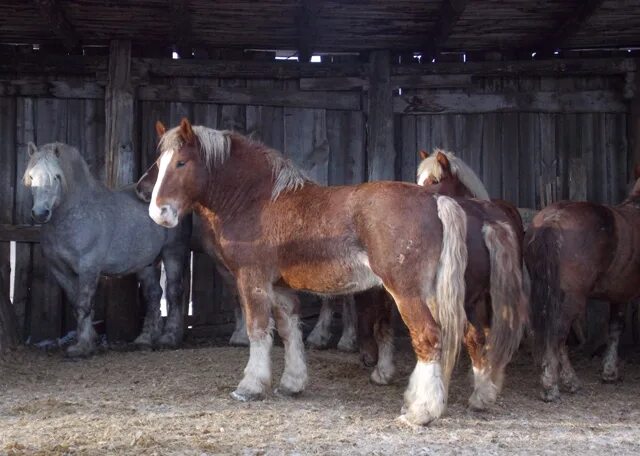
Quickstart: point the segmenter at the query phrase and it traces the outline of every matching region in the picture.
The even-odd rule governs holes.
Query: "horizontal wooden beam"
[[[552,113],[627,112],[628,107],[621,94],[608,91],[583,91],[570,93],[548,92],[529,92],[502,94],[470,93],[445,93],[441,92],[413,95],[399,96],[394,99],[394,112],[408,114],[482,113],[495,112],[543,112]]]
[[[467,87],[471,85],[472,81],[471,75],[401,75],[390,78],[393,90],[400,88],[405,89],[416,88],[414,89],[428,88],[432,89],[439,88],[456,88]],[[369,85],[367,79],[362,77],[327,77],[323,78],[300,78],[300,90],[306,90],[343,91],[364,89],[368,91]]]
[[[17,242],[38,243],[40,239],[40,226],[36,225],[14,225],[0,224],[0,241],[4,242],[8,242],[12,241]]]
[[[106,81],[107,59],[105,56],[74,56],[54,55],[33,53],[33,54],[5,56],[0,60],[0,74],[10,74],[22,77],[29,74],[33,75],[66,76],[87,76],[99,80]]]
[[[137,98],[140,100],[153,101],[202,102],[228,104],[276,106],[289,107],[346,110],[361,110],[361,95],[357,93],[349,93],[339,94],[319,91],[315,92],[295,90],[285,90],[259,87],[243,88],[233,88],[202,86],[170,85],[148,85],[138,87]]]
[[[532,61],[482,62],[454,63],[442,63],[415,65],[394,65],[391,70],[392,76],[405,75],[454,74],[470,74],[476,76],[532,76],[588,75],[612,75],[625,74],[636,69],[636,65],[633,59],[601,58],[603,59],[560,59]]]
[[[4,81],[0,81],[0,96],[50,97],[66,99],[103,99],[105,92],[104,86],[92,82],[65,80],[59,80],[55,79],[42,81],[23,79],[24,80]]]
[[[40,11],[42,18],[49,23],[51,30],[61,41],[67,51],[79,50],[81,44],[75,29],[66,17],[60,5],[57,0],[34,0]]]
[[[297,79],[303,77],[325,77],[362,76],[366,74],[366,65],[358,63],[312,63],[281,61],[264,62],[239,60],[235,61],[209,60],[188,60],[133,58],[132,63],[132,78],[136,79],[145,80],[156,77],[196,77],[265,79]]]

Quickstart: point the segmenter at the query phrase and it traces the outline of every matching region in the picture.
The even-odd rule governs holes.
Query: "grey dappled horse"
[[[51,143],[39,147],[29,142],[28,149],[30,159],[24,177],[24,184],[31,189],[33,200],[32,216],[35,221],[43,224],[41,231],[41,247],[51,271],[73,305],[78,326],[77,343],[67,348],[68,356],[87,356],[95,350],[95,331],[92,324],[93,310],[92,299],[95,293],[100,275],[117,276],[136,273],[147,304],[147,309],[142,332],[134,342],[146,346],[156,345],[175,346],[181,342],[183,334],[182,274],[189,255],[190,222],[183,223],[178,230],[168,230],[157,225],[148,217],[148,205],[138,199],[132,186],[116,191],[110,190],[92,176],[86,163],[76,148],[62,143]],[[164,264],[167,280],[168,319],[163,329],[160,313],[161,289],[159,263],[160,258]]]

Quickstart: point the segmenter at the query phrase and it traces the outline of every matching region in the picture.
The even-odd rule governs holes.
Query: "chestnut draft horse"
[[[426,187],[430,192],[462,197],[474,196],[479,199],[460,202],[465,209],[475,211],[482,224],[474,226],[470,221],[467,232],[467,245],[469,260],[465,275],[466,285],[465,309],[468,321],[464,338],[467,349],[472,362],[474,381],[474,391],[469,400],[470,408],[482,410],[495,401],[502,384],[504,367],[517,347],[520,337],[500,340],[506,333],[500,329],[505,311],[517,319],[514,328],[520,328],[528,318],[527,299],[523,286],[522,247],[523,230],[522,221],[516,208],[507,202],[490,202],[485,187],[472,170],[452,153],[436,150],[433,155],[421,152],[422,161],[418,169],[418,183]],[[501,358],[495,356],[496,346],[507,352]],[[372,342],[363,337],[363,343]],[[375,304],[384,302],[378,299]],[[377,325],[384,325],[384,320]]]
[[[559,384],[569,392],[574,392],[581,386],[569,360],[566,340],[572,321],[584,312],[588,297],[610,301],[610,318],[608,344],[604,358],[602,380],[615,381],[620,378],[618,363],[618,344],[624,321],[624,306],[630,301],[640,296],[640,166],[635,166],[635,185],[626,200],[617,206],[608,206],[587,202],[562,201],[546,207],[535,216],[525,238],[524,258],[531,276],[531,304],[536,353],[541,366],[542,397],[546,402],[559,399]]]
[[[303,392],[307,379],[307,371],[295,297],[288,289],[299,289],[327,295],[348,294],[383,285],[391,294],[410,333],[417,361],[405,394],[405,420],[418,424],[427,424],[444,413],[450,376],[460,347],[466,321],[464,307],[464,274],[467,264],[466,225],[476,214],[467,214],[455,200],[447,196],[433,195],[414,185],[397,182],[377,182],[352,186],[324,187],[311,182],[300,170],[274,150],[235,133],[196,126],[183,119],[180,125],[166,132],[160,123],[156,127],[161,135],[158,179],[153,187],[149,215],[160,225],[173,228],[185,214],[194,209],[206,223],[206,228],[228,269],[234,274],[245,313],[250,345],[250,357],[242,380],[231,396],[243,401],[261,398],[269,389],[271,382],[272,313],[285,348],[285,366],[279,389],[283,395]]]

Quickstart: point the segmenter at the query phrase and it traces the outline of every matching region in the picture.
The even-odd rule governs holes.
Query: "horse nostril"
[[[166,206],[164,206],[160,208],[160,212],[163,216],[167,214],[168,210],[168,207]]]

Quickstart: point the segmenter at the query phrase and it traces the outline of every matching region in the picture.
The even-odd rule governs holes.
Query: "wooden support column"
[[[370,66],[367,114],[367,180],[395,180],[395,160],[393,114],[393,95],[390,74],[390,51],[373,51],[370,55]]]
[[[61,6],[57,0],[34,0],[40,11],[42,19],[48,22],[51,30],[58,38],[67,52],[74,53],[81,52],[81,45],[77,34],[73,26],[67,19]]]
[[[297,23],[298,25],[298,58],[300,62],[309,62],[312,56],[313,51],[313,47],[315,43],[317,26],[316,25],[316,17],[319,11],[317,4],[320,3],[313,0],[301,0]]]
[[[425,40],[426,43],[423,49],[423,59],[430,61],[437,53],[441,47],[445,44],[452,32],[455,25],[463,13],[469,0],[443,0],[440,8],[439,17],[437,21]]]
[[[108,74],[108,82],[105,94],[105,120],[106,124],[105,143],[106,184],[113,189],[132,183],[139,177],[138,159],[134,142],[135,122],[135,110],[134,89],[131,82],[130,72],[131,66],[131,42],[116,40],[110,43]],[[140,319],[137,279],[132,276],[121,279],[103,279],[100,285],[106,296],[105,321],[107,337],[110,343],[118,341],[131,341],[137,336],[140,326]]]

